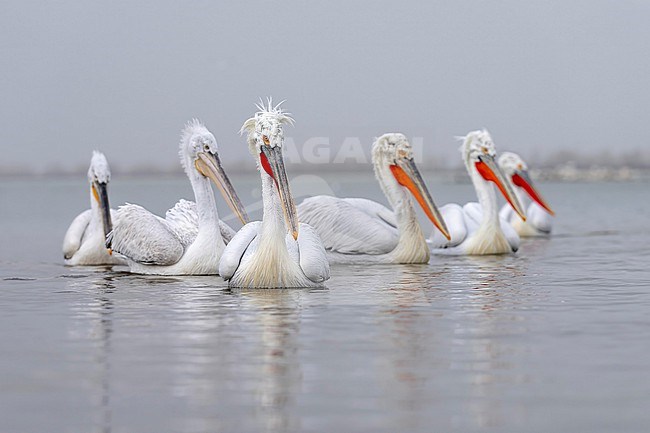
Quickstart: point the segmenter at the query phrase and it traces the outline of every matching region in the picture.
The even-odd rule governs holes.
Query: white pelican
[[[414,161],[411,146],[406,137],[399,133],[387,133],[376,139],[372,148],[372,158],[375,175],[393,210],[387,208],[379,203],[363,198],[347,198],[343,199],[325,195],[315,196],[304,200],[298,207],[299,217],[304,221],[314,227],[323,241],[331,262],[348,263],[427,263],[431,255],[425,237],[419,224],[409,191],[441,234],[448,238],[449,233],[443,219],[434,203]]]
[[[187,124],[182,133],[179,155],[194,192],[196,203],[180,200],[172,209],[168,210],[164,219],[157,216],[138,205],[128,204],[120,207],[117,213],[118,219],[113,230],[108,236],[106,244],[114,251],[124,256],[132,272],[143,274],[170,275],[204,275],[217,274],[219,260],[227,242],[234,232],[219,219],[210,179],[217,185],[234,213],[245,223],[249,220],[242,204],[222,167],[218,156],[216,139],[204,125],[196,119]]]
[[[112,221],[115,217],[115,211],[110,209],[107,188],[111,176],[109,167],[106,157],[100,152],[94,150],[88,172],[88,179],[90,183],[90,196],[91,208],[78,215],[72,222],[65,235],[62,249],[66,265],[105,265],[126,264],[123,260],[111,254],[105,245],[105,237],[112,229]]]
[[[446,204],[441,210],[451,234],[451,240],[444,239],[438,232],[434,232],[430,239],[435,254],[477,255],[510,253],[518,250],[520,241],[519,236],[509,224],[499,218],[497,203],[493,183],[497,186],[506,199],[522,219],[526,218],[518,198],[495,160],[496,150],[490,134],[485,129],[471,132],[463,138],[461,149],[462,156],[478,197],[479,203],[472,202],[461,206],[457,204]]]
[[[512,207],[507,204],[503,206],[500,212],[500,217],[509,222],[517,232],[520,237],[525,237],[546,236],[550,234],[552,226],[552,217],[554,213],[533,185],[528,173],[528,167],[525,161],[517,154],[510,152],[505,152],[499,156],[498,161],[499,165],[511,183],[515,192],[521,203],[526,208],[526,219],[524,222],[512,209]]]
[[[299,224],[295,205],[289,186],[283,160],[283,124],[293,124],[293,119],[280,108],[280,104],[273,107],[269,98],[268,105],[258,104],[259,111],[242,126],[241,133],[247,132],[247,140],[250,152],[256,160],[262,183],[263,214],[262,221],[251,222],[243,227],[228,244],[222,256],[219,268],[220,275],[229,282],[229,287],[250,288],[273,288],[314,287],[321,286],[329,277],[329,264],[322,244],[314,229],[306,224]]]

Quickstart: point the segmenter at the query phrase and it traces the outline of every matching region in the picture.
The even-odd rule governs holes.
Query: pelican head
[[[107,160],[104,154],[98,151],[93,151],[90,166],[88,172],[88,178],[90,183],[98,183],[109,184],[111,176],[109,165]]]
[[[222,166],[218,154],[218,148],[216,140],[212,133],[196,118],[186,124],[181,137],[179,153],[183,168],[190,179],[203,178],[209,178],[219,189],[231,209],[243,224],[249,223],[249,219],[243,205]]]
[[[536,202],[550,214],[554,216],[554,213],[536,189],[528,173],[528,167],[526,163],[518,154],[511,152],[504,152],[499,156],[498,161],[499,166],[503,171],[511,180],[512,184],[522,189]]]
[[[110,206],[108,198],[107,186],[110,181],[111,174],[107,159],[104,154],[98,151],[93,151],[90,166],[88,172],[88,179],[91,187],[92,197],[99,207],[102,218],[105,237],[112,229],[112,223],[110,210]]]
[[[372,159],[375,169],[376,176],[383,177],[385,172],[385,168],[389,169],[399,187],[407,189],[412,194],[436,228],[449,240],[450,235],[445,223],[426,186],[415,163],[412,148],[406,136],[400,133],[386,133],[375,140],[372,149]]]
[[[265,106],[261,101],[257,106],[258,110],[252,118],[245,121],[239,133],[246,133],[250,152],[255,157],[262,176],[268,176],[273,180],[279,196],[286,223],[294,238],[297,239],[299,226],[296,207],[289,186],[282,154],[284,139],[283,126],[294,122],[289,113],[284,112],[280,106],[282,102],[273,106],[270,97]]]
[[[526,217],[522,205],[513,190],[511,185],[507,180],[505,175],[496,162],[496,149],[492,139],[488,131],[484,129],[468,133],[463,139],[463,144],[461,150],[468,172],[472,173],[477,172],[485,181],[489,181],[495,183],[503,195],[520,217],[525,221]]]

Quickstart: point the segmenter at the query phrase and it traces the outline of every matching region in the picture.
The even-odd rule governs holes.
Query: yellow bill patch
[[[96,201],[99,203],[100,199],[97,191],[94,184],[91,187],[93,195]]]

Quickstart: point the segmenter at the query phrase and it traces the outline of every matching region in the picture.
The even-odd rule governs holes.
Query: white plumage
[[[187,124],[183,132],[180,145],[180,154],[181,162],[190,181],[195,195],[196,203],[181,199],[172,209],[168,210],[164,219],[155,215],[138,205],[128,203],[118,209],[118,221],[106,242],[116,252],[124,256],[132,272],[146,274],[173,275],[202,275],[217,274],[219,261],[227,241],[232,238],[234,231],[219,219],[214,196],[210,183],[210,178],[219,186],[229,204],[242,220],[247,221],[247,217],[239,200],[218,159],[216,138],[199,122],[195,120]]]
[[[506,204],[502,208],[499,215],[508,222],[521,237],[532,237],[547,236],[551,233],[554,213],[542,197],[535,187],[528,173],[528,166],[524,160],[517,154],[512,152],[505,152],[498,158],[499,166],[504,172],[523,206],[526,207],[526,221],[524,221],[513,211],[512,207]]]
[[[88,172],[88,178],[90,185],[90,198],[91,208],[81,213],[73,220],[64,237],[62,249],[66,265],[113,265],[125,263],[122,259],[111,254],[105,245],[105,236],[112,228],[112,223],[116,218],[116,212],[110,208],[107,192],[107,186],[110,181],[110,170],[106,157],[100,152],[94,150]]]
[[[395,249],[399,240],[399,233],[394,213],[384,206],[376,202],[360,198],[339,198],[331,196],[321,195],[305,199],[297,208],[301,220],[306,221],[317,230],[331,260],[336,253],[343,255],[355,255],[351,257],[340,257],[344,259],[357,259],[366,255],[382,256]]]
[[[310,226],[298,223],[294,202],[290,191],[282,156],[283,134],[283,125],[294,121],[278,105],[274,107],[269,99],[268,106],[258,105],[259,110],[254,117],[245,122],[241,132],[246,132],[249,149],[256,160],[262,183],[263,213],[262,221],[251,222],[241,229],[227,246],[222,256],[219,268],[220,275],[229,282],[229,287],[255,288],[318,287],[329,279],[329,265],[321,242],[318,236]]]
[[[466,167],[478,196],[479,203],[469,203],[463,206],[456,204],[449,204],[442,207],[441,212],[450,230],[451,240],[444,239],[436,230],[431,236],[430,241],[434,253],[441,254],[476,255],[513,253],[517,251],[520,243],[519,236],[506,221],[499,218],[497,203],[493,182],[497,186],[518,214],[525,218],[521,204],[494,159],[496,152],[494,144],[487,130],[472,131],[464,138],[461,150]]]
[[[305,200],[298,206],[298,212],[301,219],[315,228],[322,240],[331,262],[350,263],[426,263],[429,259],[429,249],[424,235],[418,222],[409,191],[414,195],[434,224],[446,231],[445,224],[436,207],[413,161],[412,149],[406,137],[398,132],[381,135],[373,144],[372,155],[375,175],[393,210],[379,203],[364,198],[338,198],[324,195],[312,197]]]
[[[262,221],[254,221],[244,226],[227,246],[221,259],[219,269],[220,276],[229,281],[229,287],[250,288],[292,288],[321,286],[329,277],[329,265],[319,238],[313,228],[306,224],[300,224],[298,238],[294,239],[286,230],[280,232],[273,229]]]

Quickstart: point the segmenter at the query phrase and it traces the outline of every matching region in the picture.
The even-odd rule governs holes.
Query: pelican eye
[[[262,139],[265,145],[270,145],[270,141],[267,135],[262,135]]]
[[[210,146],[207,144],[204,145],[204,150],[205,152],[209,152],[210,150]]]
[[[482,148],[482,152],[485,154],[488,154],[489,153],[489,149],[487,147],[483,146]]]

